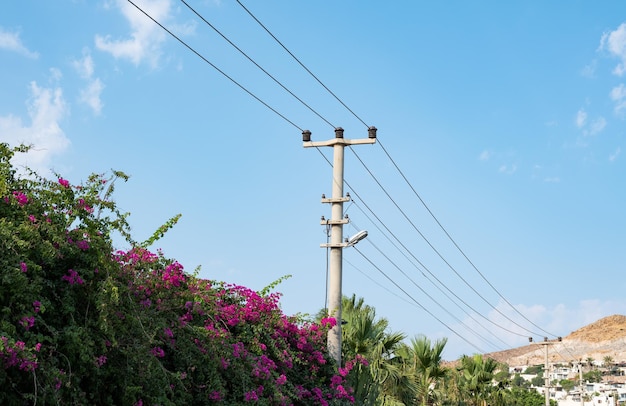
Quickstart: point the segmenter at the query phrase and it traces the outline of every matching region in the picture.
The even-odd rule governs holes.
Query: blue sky
[[[34,151],[16,161],[47,173],[57,171],[76,184],[93,172],[124,170],[132,179],[117,189],[118,205],[129,212],[135,238],[145,239],[168,218],[182,212],[181,222],[154,247],[179,260],[190,271],[201,264],[201,276],[260,289],[287,273],[293,276],[279,286],[285,313],[314,313],[324,305],[326,269],[325,232],[318,220],[331,212],[319,199],[323,193],[330,196],[332,169],[317,150],[302,148],[301,129],[311,130],[315,141],[333,138],[335,125],[345,128],[345,138],[365,138],[368,125],[377,126],[380,143],[346,149],[345,175],[354,201],[344,207],[352,222],[343,230],[346,236],[367,228],[370,237],[345,252],[343,294],[362,296],[394,330],[435,339],[449,337],[445,358],[527,344],[527,337],[563,336],[606,315],[626,314],[625,231],[626,6],[620,1],[605,2],[601,8],[590,2],[485,2],[249,1],[241,2],[329,89],[355,114],[340,104],[234,1],[191,1],[187,3],[315,112],[286,92],[180,2],[173,0],[136,0],[141,7],[219,69],[284,117],[276,114],[152,22],[129,3],[123,0],[38,2],[33,0],[0,4],[0,142],[34,144]],[[416,193],[394,168],[395,161]],[[319,150],[331,159],[330,148]]]

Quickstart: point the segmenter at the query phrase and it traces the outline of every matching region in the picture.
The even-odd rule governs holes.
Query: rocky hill
[[[548,350],[549,363],[561,363],[566,364],[570,362],[585,361],[590,358],[600,362],[607,356],[611,356],[614,362],[626,362],[626,315],[613,315],[599,320],[593,323],[581,328],[562,338],[562,342],[553,341]],[[510,366],[522,366],[543,364],[545,360],[546,349],[542,342],[536,342],[525,346],[503,351],[486,354],[487,356],[506,363]]]

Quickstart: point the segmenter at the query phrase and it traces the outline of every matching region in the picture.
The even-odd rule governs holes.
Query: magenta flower
[[[34,316],[25,316],[23,317],[22,317],[20,322],[25,329],[27,331],[34,326],[35,322],[35,320]]]
[[[21,272],[26,273],[28,269],[27,264],[24,262],[20,262],[20,266]]]
[[[61,178],[59,178],[58,181],[59,184],[66,188],[69,188],[70,185],[68,180]]]
[[[285,375],[283,374],[281,374],[276,380],[276,384],[279,385],[284,385],[286,383],[287,379]]]
[[[222,399],[222,394],[218,391],[213,391],[209,396],[210,400],[217,401],[221,401]]]
[[[107,362],[107,358],[106,355],[102,355],[96,358],[96,364],[99,368]]]
[[[337,323],[335,318],[333,317],[326,317],[328,318],[323,318],[320,322],[321,325],[323,326],[327,326],[331,328],[335,326],[336,326]]]
[[[41,305],[41,302],[39,301],[34,301],[33,304],[32,303],[35,313],[39,313]]]
[[[23,193],[18,191],[13,191],[13,195],[16,200],[18,204],[18,205],[22,206],[26,205],[29,201],[28,197]]]
[[[66,281],[72,285],[77,284],[81,285],[84,284],[84,280],[80,277],[76,271],[72,269],[68,269],[68,275],[64,275],[61,279]]]
[[[165,355],[164,350],[160,347],[153,347],[151,350],[151,354],[156,357],[161,358],[163,358]]]

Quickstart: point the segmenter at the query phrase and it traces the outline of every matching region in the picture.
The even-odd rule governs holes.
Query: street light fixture
[[[366,230],[362,230],[348,239],[347,240],[347,245],[348,247],[356,245],[359,242],[368,236],[368,232]]]

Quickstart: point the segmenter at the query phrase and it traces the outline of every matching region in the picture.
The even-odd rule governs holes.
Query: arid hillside
[[[562,338],[561,342],[553,341],[548,350],[549,363],[567,363],[580,360],[585,361],[590,358],[600,362],[607,356],[611,356],[614,362],[626,362],[626,315],[612,315],[581,328]],[[505,362],[510,366],[522,366],[542,364],[545,362],[546,347],[541,341],[525,346],[509,350],[491,353],[485,355],[501,362]]]

